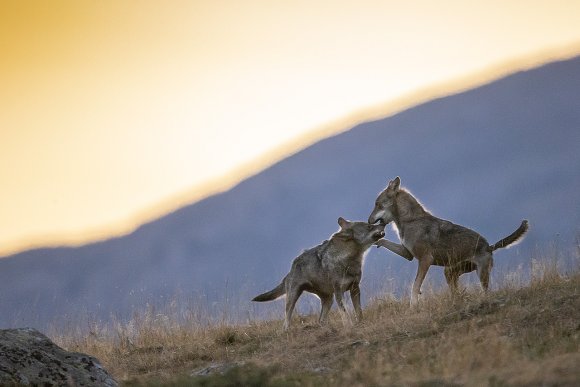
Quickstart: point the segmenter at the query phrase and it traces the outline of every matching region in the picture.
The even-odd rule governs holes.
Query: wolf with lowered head
[[[422,283],[431,265],[444,266],[444,273],[447,282],[452,291],[456,291],[458,279],[461,274],[476,270],[483,290],[487,292],[493,261],[492,252],[497,249],[507,247],[521,239],[528,230],[528,222],[524,219],[516,231],[490,246],[484,237],[473,230],[436,217],[427,212],[413,195],[400,186],[400,177],[395,177],[377,197],[374,208],[368,219],[369,224],[381,223],[386,224],[393,221],[398,231],[401,245],[384,239],[378,242],[376,246],[381,246],[411,261],[415,256],[418,260],[418,268],[411,295],[411,304],[415,304],[418,300]]]
[[[362,318],[359,283],[361,279],[363,258],[365,251],[384,236],[384,224],[372,225],[365,222],[350,222],[341,217],[337,220],[341,229],[319,245],[305,251],[294,260],[290,271],[278,286],[270,291],[256,296],[252,301],[270,301],[286,295],[284,330],[288,329],[295,305],[302,292],[306,291],[317,295],[321,301],[321,310],[319,322],[324,324],[335,297],[343,318],[349,320],[343,301],[343,292],[349,291],[358,321]]]

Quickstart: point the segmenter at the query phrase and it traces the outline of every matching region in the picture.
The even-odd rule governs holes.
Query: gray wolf
[[[384,236],[384,224],[372,225],[365,222],[350,222],[342,218],[338,219],[340,230],[318,246],[306,250],[293,261],[290,271],[278,286],[268,292],[256,296],[252,301],[264,302],[273,300],[286,294],[284,330],[288,329],[295,305],[302,292],[306,291],[317,295],[321,301],[320,323],[325,322],[333,301],[333,294],[339,307],[343,319],[349,319],[343,301],[343,293],[349,289],[357,320],[362,319],[362,312],[360,304],[360,291],[359,284],[361,279],[363,258],[364,252]]]
[[[415,280],[412,287],[411,304],[416,304],[423,281],[431,265],[444,266],[444,272],[447,283],[452,291],[456,291],[458,279],[461,274],[476,270],[483,290],[487,292],[493,261],[492,252],[497,249],[507,247],[521,239],[528,230],[528,221],[524,219],[518,229],[508,236],[491,245],[481,235],[470,229],[436,217],[427,212],[412,194],[400,186],[400,177],[395,177],[377,197],[374,208],[368,219],[369,224],[394,222],[401,241],[401,245],[384,239],[377,242],[377,246],[381,246],[411,261],[415,256],[418,260],[418,268]]]

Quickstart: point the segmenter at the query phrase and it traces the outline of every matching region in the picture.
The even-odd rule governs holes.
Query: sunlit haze
[[[347,129],[360,120],[375,118],[429,98],[473,86],[526,67],[580,53],[580,1],[321,1],[220,0],[194,1],[5,1],[0,2],[0,255],[43,244],[77,243],[127,232],[139,224],[209,194],[222,190],[277,160],[329,134]]]

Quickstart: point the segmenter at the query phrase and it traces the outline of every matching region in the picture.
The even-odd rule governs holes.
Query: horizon
[[[129,84],[114,90],[123,91],[136,100],[138,104],[129,106],[123,98],[108,104],[111,91],[98,83],[103,80],[87,81],[89,67],[83,55],[98,57],[97,52],[87,48],[81,53],[75,52],[64,59],[59,58],[45,67],[39,66],[34,60],[45,56],[49,58],[54,52],[37,52],[38,58],[29,53],[21,53],[15,47],[11,47],[17,55],[13,62],[2,68],[7,78],[14,75],[16,80],[9,78],[6,95],[0,93],[0,101],[9,108],[14,108],[13,117],[0,117],[0,125],[10,128],[0,136],[3,147],[0,176],[7,186],[5,190],[6,198],[0,205],[3,214],[1,228],[6,231],[0,238],[0,256],[6,256],[28,249],[48,246],[79,245],[122,235],[129,233],[141,225],[184,206],[230,188],[244,179],[257,173],[278,161],[318,141],[349,129],[359,123],[388,116],[436,98],[452,94],[487,83],[518,71],[540,66],[553,61],[571,58],[580,54],[580,30],[572,30],[575,40],[539,45],[533,38],[527,47],[522,48],[524,54],[507,50],[512,54],[487,59],[481,63],[464,65],[450,74],[431,74],[431,81],[414,84],[405,78],[392,96],[386,96],[382,91],[365,94],[362,102],[355,98],[348,101],[328,100],[322,115],[311,115],[318,111],[309,112],[310,116],[296,131],[288,128],[297,124],[294,120],[285,127],[282,123],[289,118],[287,111],[268,118],[264,124],[265,131],[250,135],[251,139],[242,139],[246,126],[262,117],[254,116],[225,133],[225,121],[220,126],[214,121],[205,132],[197,132],[191,116],[203,111],[204,105],[200,105],[189,115],[187,103],[199,97],[191,91],[185,93],[178,75],[188,73],[188,68],[169,78],[165,72],[168,68],[183,67],[192,63],[199,52],[194,50],[192,57],[181,57],[182,61],[175,63],[157,63],[147,71],[158,76],[150,85],[157,85],[157,91],[166,91],[171,97],[169,101],[160,100],[153,90],[138,88],[138,78],[129,79]],[[295,88],[291,83],[295,81],[308,82],[320,72],[295,72],[290,68],[278,73],[270,74],[271,81],[283,82],[288,89],[297,93],[286,101],[290,109],[301,112],[302,101],[311,90]],[[226,136],[232,136],[232,143],[224,147],[224,153],[236,153],[229,164],[222,164],[212,173],[200,173],[198,169],[190,166],[175,171],[171,168],[194,160],[206,167],[214,161],[216,155],[221,156],[221,149],[211,144],[220,144]],[[127,67],[121,72],[117,69],[109,70],[117,82],[121,83],[123,75],[133,74],[131,66],[136,59],[142,59],[143,51],[127,58],[128,62],[115,64],[115,56],[120,54],[118,46],[112,53],[112,57],[100,58],[104,67],[116,66]],[[119,124],[114,119],[125,120],[126,128],[113,125],[108,136],[100,137],[104,126],[93,125],[79,131],[80,124],[85,122],[82,112],[95,119],[112,107],[118,110],[99,124]],[[164,7],[166,14],[159,16],[147,13],[145,20],[178,20],[177,26],[180,33],[188,32],[188,20],[173,9]],[[58,135],[75,137],[78,142],[71,145],[80,147],[76,154],[66,154],[68,144],[54,143]],[[48,100],[53,90],[50,86],[65,80],[64,88],[70,95],[63,92],[60,99]],[[323,99],[322,94],[317,94],[335,82],[341,82],[341,72],[327,78],[327,83],[316,88],[316,98]],[[164,122],[172,121],[181,136],[171,137],[169,144],[160,141],[168,136]],[[249,107],[267,105],[272,95],[263,90],[258,99],[247,102]],[[130,190],[119,192],[112,187],[104,191],[98,191],[103,185],[115,183],[119,186],[129,185],[131,178],[137,180]],[[74,101],[80,95],[85,96],[83,85],[91,91],[98,90],[102,93],[96,100]],[[159,151],[149,160],[149,153],[125,154],[127,145],[141,146],[147,151]],[[234,54],[235,68],[248,66],[244,58],[244,52],[239,53],[234,43]],[[146,36],[153,34],[148,25],[139,24],[140,20],[132,19],[134,27]],[[247,81],[251,84],[259,74],[254,72],[270,68],[273,72],[278,62],[274,61],[270,66],[252,70]],[[258,145],[255,138],[263,140],[272,124],[280,133]],[[61,47],[68,37],[62,31],[50,42],[67,52]],[[42,43],[42,39],[27,30],[30,35],[24,38],[25,43]],[[75,102],[81,112],[71,118],[63,112],[71,112],[69,104]],[[229,108],[234,106],[226,100],[221,102],[211,114],[219,114],[224,107]],[[189,159],[189,153],[205,149],[205,159]],[[107,156],[98,151],[109,150],[115,158],[119,152],[123,157],[115,162],[107,160]],[[255,7],[261,2],[245,2],[254,15],[264,10]],[[30,99],[38,105],[37,116],[26,109]],[[22,169],[22,158],[20,153],[33,155],[27,167]],[[232,111],[232,116],[247,114],[243,104]],[[64,70],[76,68],[78,73],[70,79],[59,65],[64,65]],[[83,175],[92,173],[103,174],[98,182],[88,179]],[[227,89],[227,82],[214,90],[220,98]],[[370,73],[367,82],[386,82],[388,78],[375,80],[376,73]],[[95,101],[102,104],[99,111],[85,110]],[[46,195],[44,207],[36,207],[39,197],[33,194]],[[71,11],[70,20],[77,21],[74,16],[83,13],[73,7],[66,10]],[[170,40],[156,40],[156,49],[169,50],[163,45]],[[61,131],[51,132],[62,120],[69,126]],[[135,142],[135,136],[143,135],[142,127],[148,127],[152,132]],[[38,141],[35,149],[40,155],[30,151],[31,142],[27,135]],[[271,54],[256,55],[255,60],[272,59]],[[56,158],[56,166],[64,167],[58,174],[50,167]],[[182,46],[176,45],[164,54],[175,54]],[[168,93],[166,82],[180,84]],[[71,158],[75,156],[81,160],[78,165],[70,166]],[[148,108],[161,108],[147,119]],[[46,134],[43,118],[52,118],[48,125],[49,130]],[[136,95],[145,90],[152,94],[147,98]],[[290,28],[279,32],[281,37],[295,30]],[[139,115],[136,126],[132,120],[131,113]],[[223,24],[216,22],[210,29],[219,29]],[[327,32],[320,37],[321,42],[327,42]],[[5,32],[16,25],[16,21],[7,25]],[[105,165],[93,165],[95,157]],[[208,65],[204,77],[211,73],[212,68]],[[357,85],[351,85],[352,94],[356,94]],[[74,23],[74,28],[67,32],[78,31],[79,26]],[[299,13],[293,16],[300,20],[305,16]],[[317,19],[305,21],[316,26]],[[286,44],[297,44],[296,40],[289,39]],[[339,57],[344,54],[341,47],[337,48]],[[358,74],[347,67],[345,73]],[[136,161],[131,158],[140,155],[145,157]],[[491,12],[495,6],[482,6]],[[250,36],[264,31],[257,28]],[[225,34],[225,43],[233,37]],[[212,47],[219,55],[224,53],[217,48]],[[218,55],[217,63],[224,63],[222,58]],[[30,125],[22,126],[20,118]],[[63,20],[56,15],[53,22]],[[150,42],[146,39],[141,43],[147,46]],[[356,46],[357,40],[353,38],[351,45]],[[267,9],[275,14],[281,10]],[[187,83],[191,85],[196,84],[190,78]],[[56,184],[60,190],[47,186]],[[117,32],[118,25],[111,27],[113,31]],[[116,142],[117,136],[126,142]],[[543,13],[536,9],[536,17]],[[407,76],[419,71],[415,68]],[[171,103],[182,103],[175,108]],[[254,20],[263,23],[263,17]],[[44,96],[47,101],[37,102]],[[533,24],[534,18],[530,17],[529,23]],[[187,145],[198,146],[192,150]],[[312,54],[308,49],[303,55]],[[80,87],[73,81],[81,81]],[[126,19],[120,18],[121,26]],[[338,23],[344,20],[337,16]],[[143,52],[150,53],[146,46]],[[39,217],[38,212],[44,213],[43,217]],[[417,50],[425,48],[419,44]],[[165,153],[159,150],[165,146]],[[568,16],[572,13],[561,11]],[[207,134],[211,138],[203,140]],[[311,49],[319,48],[315,44]],[[161,101],[161,107],[155,105]],[[93,197],[84,197],[92,193]],[[208,42],[202,39],[199,43]]]

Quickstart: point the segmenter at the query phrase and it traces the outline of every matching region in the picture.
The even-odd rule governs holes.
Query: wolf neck
[[[362,245],[356,242],[353,238],[336,233],[331,238],[329,241],[329,249],[340,251],[343,255],[346,251],[349,258],[355,258],[359,256],[362,258],[364,252],[368,247]]]
[[[415,198],[408,192],[402,189],[395,195],[395,208],[394,221],[398,229],[401,230],[403,224],[414,220],[422,217],[429,214]]]

